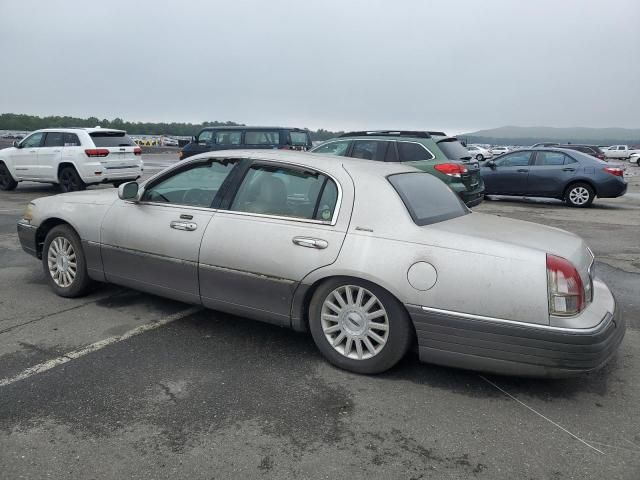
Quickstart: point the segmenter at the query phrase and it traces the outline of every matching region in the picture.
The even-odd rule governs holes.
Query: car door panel
[[[17,148],[12,154],[12,158],[15,172],[18,179],[37,179],[38,156],[38,152],[44,136],[44,132],[36,132],[23,140],[21,143],[22,148]]]
[[[241,213],[219,211],[209,224],[204,235],[200,257],[200,289],[203,305],[214,309],[227,310],[236,308],[254,318],[288,326],[293,293],[300,281],[311,271],[334,262],[337,257],[346,233],[331,226],[296,221],[245,215]],[[324,248],[295,244],[293,240],[299,237],[319,241]]]
[[[494,168],[485,164],[481,168],[481,174],[485,184],[485,194],[506,195],[525,195],[527,191],[527,182],[530,168],[529,164],[530,152],[515,152],[503,156],[496,160]]]
[[[527,195],[534,196],[557,198],[562,198],[566,185],[575,177],[580,164],[576,162],[574,163],[567,163],[571,161],[565,154],[557,152],[536,152],[536,158],[534,163],[530,168],[527,186]],[[552,161],[563,163],[552,164]]]

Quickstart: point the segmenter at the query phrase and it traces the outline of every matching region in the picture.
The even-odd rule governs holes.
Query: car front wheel
[[[17,187],[18,183],[13,178],[8,168],[4,163],[0,162],[0,190],[7,191],[13,190]]]
[[[56,294],[63,297],[78,297],[84,295],[92,284],[87,272],[86,260],[79,237],[69,225],[59,225],[49,231],[44,242],[42,256],[43,267],[45,275],[49,284]]]
[[[577,183],[570,186],[567,190],[565,197],[567,204],[573,207],[589,207],[593,202],[595,197],[595,193],[592,187],[585,183]]]
[[[482,154],[478,154],[477,153],[476,158],[478,161],[482,161],[484,160],[484,156]]]
[[[309,324],[314,341],[321,352],[333,365],[356,373],[369,374],[380,373],[392,367],[406,354],[413,336],[413,330],[405,308],[389,292],[369,282],[347,278],[336,278],[326,282],[319,287],[314,294],[309,307]]]

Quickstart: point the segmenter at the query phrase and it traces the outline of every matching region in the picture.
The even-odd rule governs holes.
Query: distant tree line
[[[111,120],[94,117],[82,118],[67,116],[50,116],[44,117],[22,114],[5,113],[0,115],[0,130],[31,131],[44,128],[89,127],[100,126],[104,128],[112,128],[125,130],[130,134],[159,135],[190,136],[197,134],[203,127],[218,126],[245,126],[242,124],[233,122],[209,121],[197,124],[178,122],[165,123],[161,122],[129,122],[119,118]],[[322,129],[315,131],[310,131],[312,140],[326,140],[338,136],[341,132],[333,132]]]

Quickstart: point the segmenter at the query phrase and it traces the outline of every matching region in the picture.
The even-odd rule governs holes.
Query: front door
[[[37,165],[34,169],[33,176],[39,179],[53,181],[57,180],[57,169],[61,158],[64,145],[64,133],[60,132],[47,132],[42,145],[38,150],[37,155]]]
[[[506,195],[525,195],[527,191],[527,184],[529,172],[529,163],[531,155],[531,151],[523,151],[507,154],[502,156],[494,162],[492,166],[484,164],[481,170],[482,177],[485,184],[485,194]]]
[[[535,160],[530,167],[527,189],[527,195],[534,196],[558,198],[562,197],[565,187],[571,180],[576,175],[576,171],[580,164],[569,156],[561,152],[549,151],[539,151],[535,153]]]
[[[137,202],[118,200],[107,213],[102,223],[101,238],[101,248],[106,281],[127,286],[183,301],[200,304],[197,263],[203,235],[214,214],[213,205],[223,193],[223,184],[238,162],[221,160],[202,160],[190,163],[171,171],[148,185]]]
[[[312,271],[335,261],[345,238],[349,212],[346,205],[339,217],[341,191],[338,182],[324,174],[308,169],[256,162],[247,171],[233,199],[229,199],[225,209],[217,210],[204,235],[200,257],[200,277],[202,302],[207,307],[233,312],[283,325],[289,325],[293,294],[300,281]]]
[[[16,175],[21,179],[37,178],[38,158],[38,152],[40,149],[44,136],[44,132],[36,132],[24,139],[20,144],[20,148],[16,148],[12,153],[12,158]]]

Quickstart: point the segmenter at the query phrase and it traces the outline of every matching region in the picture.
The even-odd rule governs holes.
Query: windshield
[[[471,158],[471,157],[468,151],[457,139],[453,138],[442,140],[436,143],[438,146],[446,156],[449,160],[459,160],[461,159],[466,160]]]
[[[417,172],[391,175],[387,178],[401,198],[413,220],[419,226],[427,225],[455,218],[470,213],[470,211],[453,191],[443,182],[428,173]]]

